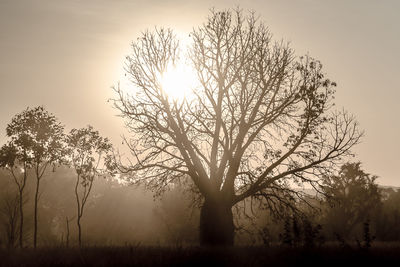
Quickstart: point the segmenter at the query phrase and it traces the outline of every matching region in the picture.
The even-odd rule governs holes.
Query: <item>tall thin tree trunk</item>
[[[4,210],[3,210],[5,214],[7,217],[7,221],[6,228],[7,246],[8,249],[12,249],[15,248],[16,239],[17,235],[16,230],[17,230],[18,212],[19,214],[18,205],[18,198],[13,198],[15,199],[7,199],[5,203]]]
[[[75,186],[75,193],[77,205],[77,217],[78,235],[78,242],[80,248],[81,246],[81,227],[80,223],[81,213],[81,203],[79,197],[78,188],[80,180],[80,175],[78,174]]]
[[[15,229],[16,231],[15,226],[15,221],[13,217],[10,221],[10,231],[9,242],[8,247],[10,248],[14,248],[15,246]]]
[[[78,233],[78,243],[80,248],[82,245],[82,240],[81,235],[82,237],[81,230],[81,226],[80,222],[81,216],[78,215],[77,219]]]
[[[37,246],[37,239],[38,221],[38,206],[39,190],[40,178],[37,178],[36,189],[35,194],[34,211],[34,248],[38,247]]]
[[[23,192],[21,189],[19,192],[19,209],[20,217],[19,234],[19,247],[22,248],[23,246],[23,225],[24,221],[23,208]]]
[[[24,174],[22,182],[20,184],[15,176],[13,171],[11,171],[14,177],[18,187],[19,197],[19,213],[20,217],[19,234],[19,247],[22,248],[23,248],[23,227],[24,223],[23,202],[23,192],[26,185],[27,175],[27,166],[25,162],[24,165],[24,169],[23,167]]]
[[[66,238],[66,246],[68,249],[69,245],[69,234],[70,236],[69,221],[67,216],[66,219],[66,225],[67,229]]]

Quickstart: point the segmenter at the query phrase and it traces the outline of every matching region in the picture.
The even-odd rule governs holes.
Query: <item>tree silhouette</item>
[[[0,167],[4,168],[11,174],[14,181],[17,187],[18,192],[19,220],[19,245],[21,249],[23,246],[23,241],[24,213],[23,209],[24,201],[24,189],[25,191],[28,175],[28,171],[33,165],[33,159],[30,154],[29,148],[29,139],[25,132],[20,132],[16,134],[9,130],[12,124],[9,124],[7,128],[7,136],[12,139],[7,143],[3,145],[0,151]]]
[[[28,108],[21,113],[14,116],[11,122],[6,129],[7,134],[11,139],[12,144],[17,148],[18,153],[22,153],[23,157],[24,171],[24,178],[21,184],[24,185],[26,180],[27,163],[29,162],[29,167],[33,169],[36,179],[36,184],[34,202],[34,227],[33,244],[36,249],[37,243],[38,213],[38,206],[40,182],[47,168],[56,162],[60,162],[63,156],[64,149],[63,144],[63,127],[58,121],[56,117],[48,112],[41,106],[30,109]]]
[[[4,218],[2,223],[4,228],[7,243],[6,244],[7,248],[14,248],[18,237],[19,232],[18,228],[19,212],[19,194],[13,194],[16,192],[12,191],[11,195],[9,192],[5,193],[1,203],[0,210],[0,218]]]
[[[163,89],[160,78],[165,71],[182,57],[178,40],[170,29],[157,29],[153,32],[147,31],[132,44],[132,53],[127,57],[126,68],[127,74],[137,91],[130,94],[119,87],[115,88],[117,95],[114,103],[132,134],[131,139],[125,138],[134,158],[130,163],[119,162],[120,171],[131,173],[131,182],[143,184],[160,194],[169,183],[188,175],[204,200],[200,217],[200,242],[204,245],[231,245],[234,240],[234,228],[232,208],[235,204],[249,197],[262,197],[271,205],[286,205],[285,196],[292,194],[301,194],[290,189],[290,185],[307,183],[318,187],[322,175],[338,164],[343,156],[350,154],[350,148],[357,143],[362,135],[353,117],[344,112],[330,112],[335,84],[326,78],[320,62],[308,56],[296,58],[288,44],[272,41],[272,35],[264,24],[258,21],[253,14],[246,16],[240,10],[219,12],[212,11],[205,24],[193,30],[186,65],[194,68],[198,78],[198,86],[193,88],[193,95],[181,101],[170,97]]]
[[[325,178],[323,190],[328,197],[329,202],[331,206],[327,211],[326,218],[330,223],[332,230],[343,238],[348,238],[356,226],[369,221],[374,212],[376,212],[381,202],[381,195],[378,186],[375,182],[378,176],[372,176],[361,169],[361,163],[347,163],[342,166],[338,175],[333,175]]]
[[[104,138],[100,136],[98,131],[93,130],[91,126],[86,127],[88,128],[76,129],[72,129],[67,137],[67,142],[69,150],[68,154],[70,158],[71,164],[75,170],[77,175],[76,182],[74,190],[77,204],[77,215],[78,237],[79,246],[82,247],[82,240],[81,219],[84,213],[84,209],[93,186],[94,179],[99,176],[105,174],[106,169],[106,164],[109,160],[111,155],[110,154],[112,147],[107,138]]]
[[[376,229],[376,233],[377,237],[384,241],[400,240],[400,228],[397,226],[400,225],[400,189],[387,188],[385,189],[381,189],[381,198],[382,204],[379,211],[376,215],[375,221]]]

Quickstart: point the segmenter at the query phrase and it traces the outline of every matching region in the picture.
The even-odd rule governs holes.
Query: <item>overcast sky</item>
[[[240,4],[241,9],[255,11],[270,29],[276,39],[289,40],[298,55],[309,54],[321,61],[328,76],[337,82],[336,107],[343,107],[356,116],[366,134],[362,143],[354,150],[367,172],[378,175],[380,184],[400,186],[400,176],[398,171],[400,144],[400,107],[398,103],[400,95],[399,81],[400,71],[400,1],[371,1],[363,0],[323,1],[317,0],[203,1],[160,0],[156,1],[100,0],[0,0],[0,144],[6,141],[5,128],[15,114],[30,106],[44,105],[46,109],[55,114],[68,128],[81,127],[91,124],[104,135],[110,137],[114,143],[121,144],[120,135],[123,131],[123,124],[117,113],[106,100],[114,95],[110,87],[120,82],[123,72],[123,61],[129,50],[130,42],[136,39],[142,30],[156,26],[172,27],[182,34],[188,34],[192,28],[204,22],[211,8],[234,8]]]

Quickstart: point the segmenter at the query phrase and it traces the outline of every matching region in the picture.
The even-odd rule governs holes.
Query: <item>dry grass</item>
[[[73,248],[49,248],[13,250],[12,251],[0,250],[0,266],[77,266],[268,266],[308,266],[317,265],[340,266],[344,264],[356,266],[366,265],[387,266],[399,266],[400,260],[400,243],[385,244],[374,244],[375,246],[369,249],[351,248],[343,248],[336,246],[329,246],[311,249],[298,248],[268,247],[202,248],[196,247],[180,248],[158,247],[89,247],[81,249]]]

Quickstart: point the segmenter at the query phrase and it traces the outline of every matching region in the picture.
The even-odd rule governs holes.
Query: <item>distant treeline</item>
[[[235,243],[239,245],[273,245],[280,244],[286,246],[316,246],[332,242],[344,245],[359,244],[364,247],[372,244],[376,241],[400,241],[400,191],[392,188],[381,188],[373,181],[360,182],[360,177],[356,177],[346,184],[342,179],[342,187],[329,197],[319,196],[320,201],[310,197],[314,202],[312,208],[300,202],[302,213],[273,214],[262,206],[252,211],[248,202],[248,209],[239,206],[235,214],[237,231]],[[125,185],[115,178],[98,178],[88,201],[86,217],[82,219],[86,245],[168,245],[177,246],[198,244],[198,227],[199,207],[192,204],[193,198],[183,185],[176,185],[162,196],[154,200],[152,194],[140,188]],[[73,169],[65,167],[59,167],[54,170],[50,169],[45,175],[43,182],[39,208],[39,245],[44,246],[74,246],[78,244],[77,236],[75,199],[74,192],[75,178]],[[17,246],[16,238],[10,245],[10,229],[18,229],[18,219],[12,220],[12,209],[17,193],[11,177],[4,169],[0,172],[1,238],[1,246]],[[34,181],[30,180],[27,185],[24,207],[27,211],[24,229],[24,243],[31,244],[33,225],[31,208],[33,204]],[[344,166],[358,168],[357,163]],[[309,194],[314,194],[311,189]]]

